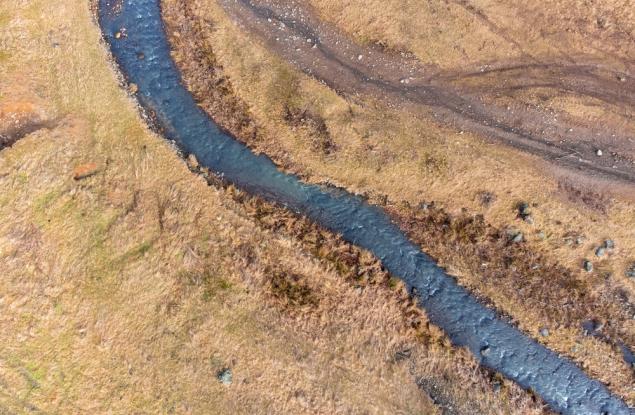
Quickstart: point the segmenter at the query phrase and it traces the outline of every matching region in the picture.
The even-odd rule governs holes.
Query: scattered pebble
[[[607,249],[614,249],[615,245],[613,240],[609,239],[608,239],[604,241],[604,247]]]
[[[626,270],[625,275],[630,278],[635,278],[635,263],[634,263]]]
[[[358,55],[358,60],[362,60],[363,59],[363,55]]]
[[[600,149],[599,148],[596,152],[597,157],[598,156],[602,156],[603,155],[603,151]]]
[[[541,240],[546,240],[546,236],[545,232],[541,231],[537,234],[537,237]]]
[[[592,272],[593,270],[593,265],[591,261],[587,260],[586,259],[583,263],[583,269],[587,272]]]
[[[223,369],[217,373],[217,379],[223,384],[228,386],[231,385],[233,378],[232,372],[230,368],[227,368]]]
[[[550,334],[548,329],[546,328],[541,328],[539,332],[542,337],[548,337],[549,335]]]
[[[595,254],[598,257],[602,257],[604,256],[606,252],[606,248],[605,248],[602,246],[601,246],[596,249]]]

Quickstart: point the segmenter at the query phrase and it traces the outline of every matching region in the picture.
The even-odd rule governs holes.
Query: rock
[[[481,356],[485,357],[489,355],[491,351],[490,347],[488,346],[483,346],[480,350],[480,352]]]
[[[84,164],[78,165],[73,169],[73,177],[75,180],[79,180],[87,178],[94,175],[98,172],[98,167],[96,163],[89,162]]]
[[[635,278],[635,263],[634,263],[625,271],[625,275],[630,278]]]
[[[519,232],[512,238],[512,242],[516,243],[520,243],[523,242],[524,238],[523,234]]]
[[[541,231],[539,233],[538,231],[537,237],[541,240],[546,240],[547,237],[546,236],[545,232]]]
[[[595,250],[595,255],[598,257],[603,257],[605,255],[606,251],[606,250],[602,245]]]
[[[600,149],[599,148],[596,152],[597,157],[598,156],[602,156],[603,155],[603,151]]]
[[[541,328],[539,332],[542,337],[546,337],[550,334],[548,329],[546,328]]]
[[[517,207],[519,216],[524,218],[530,214],[529,204],[525,202],[520,202]]]
[[[615,245],[613,240],[609,239],[608,239],[604,241],[604,247],[607,249],[614,249]]]
[[[526,215],[528,216],[524,217],[524,221],[529,224],[532,225],[534,222],[533,217],[530,215]]]
[[[200,165],[195,155],[194,154],[190,154],[187,158],[187,163],[190,168],[191,169],[195,170],[199,168]]]
[[[227,386],[231,385],[233,378],[232,370],[228,368],[223,369],[217,373],[217,379],[223,384]]]
[[[583,263],[583,269],[587,272],[592,272],[593,270],[593,265],[591,261],[587,260],[586,259]]]

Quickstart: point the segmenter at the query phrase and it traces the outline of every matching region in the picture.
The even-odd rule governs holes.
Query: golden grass
[[[146,128],[132,102],[118,86],[86,1],[72,0],[61,3],[39,0],[0,3],[0,35],[9,54],[0,63],[0,95],[4,103],[27,103],[59,124],[30,133],[0,155],[0,412],[101,413],[440,413],[415,380],[441,388],[442,398],[457,407],[487,413],[540,413],[540,408],[508,381],[496,395],[472,358],[461,350],[453,351],[434,327],[420,329],[433,341],[419,341],[404,313],[404,294],[379,285],[358,289],[289,235],[264,229],[222,188],[209,187],[203,179],[192,174],[169,145]],[[301,281],[300,293],[312,292],[312,302],[284,301],[284,289],[272,296],[272,272],[294,275],[291,286]],[[233,370],[233,385],[224,387],[215,377],[227,366]],[[396,352],[406,348],[410,357],[395,359]],[[91,174],[72,177],[90,166]]]
[[[282,166],[313,182],[334,184],[370,197],[371,201],[397,206],[416,206],[423,201],[433,201],[452,215],[459,215],[463,209],[483,215],[485,222],[499,229],[516,228],[524,233],[528,250],[539,253],[549,261],[568,268],[574,280],[588,280],[589,295],[601,297],[603,292],[622,293],[628,301],[633,302],[634,283],[624,275],[624,270],[634,259],[635,240],[631,231],[635,225],[630,194],[614,194],[604,199],[591,193],[585,196],[568,187],[566,173],[553,171],[541,160],[489,144],[470,134],[448,130],[424,119],[415,111],[389,109],[376,102],[362,101],[350,102],[283,62],[238,27],[214,1],[196,0],[188,8],[196,20],[213,24],[202,25],[204,38],[197,51],[206,50],[215,66],[229,82],[224,83],[245,107],[259,134],[241,136],[252,148],[266,153]],[[556,350],[577,360],[596,376],[601,376],[624,396],[633,400],[633,392],[630,388],[632,374],[617,350],[597,339],[580,337],[581,329],[576,326],[565,327],[541,316],[540,311],[513,300],[492,281],[480,287],[482,279],[455,254],[438,249],[440,262],[465,285],[488,295],[498,308],[511,316],[523,329]],[[310,112],[324,121],[336,151],[326,153],[314,150],[311,129],[288,120],[287,108]],[[607,237],[616,241],[617,248],[609,258],[596,261],[597,274],[591,278],[580,269],[583,257],[594,259],[593,250]],[[187,52],[177,48],[174,54],[184,70],[190,87],[196,90],[198,77],[187,77],[188,71],[200,75],[203,70],[187,59]],[[165,0],[172,32],[186,31],[185,26],[177,24],[179,0]],[[341,2],[350,6],[350,14],[335,7],[340,20],[357,22],[355,13],[366,16],[377,8],[370,7],[363,12],[352,6],[353,2]],[[533,226],[517,218],[517,205],[522,200],[532,204]],[[399,16],[375,14],[379,22],[389,19],[411,19],[399,10]],[[495,195],[497,199],[486,207],[480,202],[483,191]],[[581,244],[569,244],[566,239],[573,233],[584,235]],[[629,319],[621,328],[631,339],[635,328]],[[547,325],[552,334],[547,338],[539,338],[537,331]],[[204,108],[215,109],[203,92],[199,97]],[[395,13],[396,2],[388,2],[385,13]],[[401,26],[376,24],[385,30]],[[590,310],[591,318],[604,310]],[[544,280],[544,290],[549,291],[550,281]],[[608,364],[614,369],[608,374],[604,369]],[[597,283],[607,275],[606,284]]]
[[[310,0],[311,4],[324,20],[331,22],[361,41],[383,44],[394,49],[413,52],[422,62],[435,65],[442,69],[456,69],[493,63],[498,64],[518,58],[542,59],[551,60],[554,55],[572,59],[583,55],[588,59],[621,69],[633,52],[632,37],[635,30],[635,13],[629,0],[616,0],[605,2],[588,2],[580,0],[551,0],[539,3],[527,3],[495,1],[473,2],[462,0],[434,0],[423,2],[412,0]]]

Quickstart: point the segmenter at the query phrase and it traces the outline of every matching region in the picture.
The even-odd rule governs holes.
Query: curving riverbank
[[[185,153],[195,154],[200,163],[223,175],[241,188],[282,204],[310,218],[330,230],[341,233],[347,240],[372,251],[394,275],[401,277],[417,296],[433,322],[445,330],[456,345],[468,347],[487,366],[501,372],[524,387],[533,389],[555,409],[567,413],[631,413],[624,403],[610,394],[603,385],[588,378],[579,368],[529,339],[513,327],[499,320],[494,313],[480,304],[441,270],[394,226],[383,212],[348,194],[303,184],[296,178],[279,172],[266,156],[257,156],[218,128],[196,104],[188,92],[181,86],[179,73],[171,60],[160,16],[158,1],[148,0],[125,3],[102,0],[100,4],[100,23],[117,61],[131,82],[137,85],[139,99],[144,107],[155,114],[167,137],[174,140]]]

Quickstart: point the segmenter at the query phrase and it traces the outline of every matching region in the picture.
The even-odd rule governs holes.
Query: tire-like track
[[[400,277],[418,299],[432,322],[442,328],[457,346],[465,346],[475,354],[483,365],[498,371],[541,396],[554,410],[569,414],[635,414],[634,410],[612,394],[599,382],[590,378],[574,364],[544,347],[497,317],[495,313],[478,302],[404,236],[382,211],[345,192],[326,189],[301,183],[296,177],[280,172],[268,157],[255,155],[243,145],[225,133],[202,111],[182,84],[178,70],[171,59],[158,0],[99,0],[99,21],[105,38],[124,75],[138,87],[138,98],[145,109],[153,114],[167,138],[174,140],[184,153],[195,155],[202,166],[208,167],[245,190],[281,204],[308,217],[331,231],[341,233],[346,240],[373,252],[393,275]]]
[[[267,47],[304,72],[338,92],[354,99],[360,94],[368,95],[394,106],[411,104],[424,108],[436,121],[461,130],[469,131],[542,158],[554,164],[584,175],[631,183],[635,183],[635,144],[629,139],[633,131],[605,123],[593,126],[571,125],[544,111],[525,105],[510,110],[485,102],[483,98],[494,99],[500,95],[528,89],[547,88],[555,92],[596,99],[608,103],[622,113],[622,120],[631,120],[635,102],[634,79],[624,74],[613,72],[598,65],[588,64],[540,63],[519,64],[466,73],[443,73],[432,67],[423,66],[413,57],[387,52],[378,47],[359,45],[330,25],[319,20],[309,6],[298,0],[218,0],[237,24],[266,43]],[[596,157],[597,148],[602,148],[610,157]],[[480,81],[485,85],[467,86],[467,81]]]

